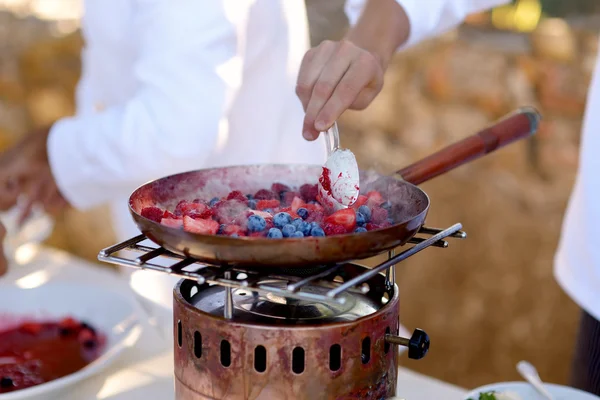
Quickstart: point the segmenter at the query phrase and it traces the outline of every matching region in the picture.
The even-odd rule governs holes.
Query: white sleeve
[[[509,0],[396,0],[404,9],[407,15],[411,25],[409,37],[407,41],[401,48],[408,47],[425,39],[445,32],[462,23],[466,16],[470,14],[482,11],[504,4],[509,3]],[[367,0],[347,0],[345,6],[345,11],[351,25],[356,23]]]
[[[220,121],[226,114],[241,84],[243,63],[239,51],[239,31],[235,21],[243,20],[245,11],[226,12],[223,1],[178,0],[175,6],[171,0],[138,0],[134,25],[138,57],[132,72],[137,82],[137,91],[132,97],[121,103],[94,114],[77,116],[60,120],[52,127],[48,141],[48,152],[51,169],[61,193],[76,208],[85,209],[111,200],[116,192],[128,191],[149,180],[186,170],[204,160],[216,146]]]

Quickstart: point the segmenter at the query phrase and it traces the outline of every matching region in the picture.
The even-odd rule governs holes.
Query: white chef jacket
[[[303,109],[295,93],[295,85],[301,60],[309,47],[308,27],[304,0],[84,0],[85,14],[81,23],[85,46],[82,52],[82,76],[76,92],[77,114],[59,121],[52,127],[48,141],[48,152],[51,168],[61,193],[75,208],[84,209],[110,202],[115,230],[121,240],[139,234],[127,211],[127,196],[138,186],[150,180],[179,172],[217,166],[266,163],[291,163],[324,164],[327,146],[322,141],[308,142],[302,138]]]
[[[600,61],[597,65],[588,95],[587,110],[582,135],[578,174],[564,220],[562,234],[554,264],[554,276],[565,292],[582,308],[596,319],[600,321],[600,159],[598,155],[600,148]],[[411,31],[407,46],[416,43],[422,39],[442,32],[460,23],[466,15],[509,2],[504,0],[397,0],[405,9],[411,23]],[[350,0],[347,4],[350,19],[355,21],[359,14],[362,1]]]

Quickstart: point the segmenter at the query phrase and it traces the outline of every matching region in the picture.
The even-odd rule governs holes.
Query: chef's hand
[[[3,245],[3,241],[5,237],[6,233],[6,229],[0,221],[0,276],[4,275],[6,273],[7,269],[7,260],[4,253]]]
[[[327,131],[346,109],[365,109],[382,89],[384,72],[396,50],[409,38],[410,22],[404,8],[395,0],[367,0],[358,21],[349,31],[344,40],[338,42],[326,41],[307,52],[302,62],[297,82],[296,92],[302,103],[306,113],[303,128],[303,136],[308,140],[315,140],[321,131]]]
[[[301,101],[306,112],[303,127],[303,137],[308,140],[314,140],[319,136],[319,132],[327,130],[340,116],[347,109],[361,110],[367,107],[381,90],[383,85],[384,68],[381,60],[378,56],[348,40],[344,40],[337,42],[325,41],[305,54],[297,81],[296,92]]]
[[[48,137],[49,129],[42,129],[33,132],[26,136],[12,148],[0,154],[0,210],[7,210],[15,205],[20,195],[24,195],[28,200],[26,205],[22,211],[19,220],[19,225],[30,215],[33,205],[40,204],[48,214],[55,214],[67,206],[68,204],[60,193],[51,172],[48,160],[46,143]]]

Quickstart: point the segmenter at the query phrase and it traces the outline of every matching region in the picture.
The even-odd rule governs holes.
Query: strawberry
[[[244,231],[241,226],[232,224],[230,225],[226,225],[224,229],[223,230],[223,234],[229,236],[233,234],[237,234],[239,236],[246,236]]]
[[[240,191],[237,190],[230,193],[229,193],[226,199],[229,200],[234,200],[232,199],[238,200],[242,202],[247,202],[248,198]]]
[[[368,200],[368,197],[363,195],[359,195],[356,201],[351,207],[356,210],[358,210],[359,207],[366,204]]]
[[[270,200],[258,200],[256,208],[259,210],[263,210],[271,208],[276,208],[280,206],[280,204],[279,200],[272,199]]]
[[[300,193],[303,200],[307,202],[311,201],[315,201],[318,193],[318,189],[317,184],[305,184],[300,187]]]
[[[183,219],[169,218],[164,218],[161,220],[161,224],[166,226],[169,227],[179,229],[183,228]]]
[[[183,227],[185,231],[193,233],[202,234],[208,234],[215,235],[219,229],[219,223],[211,219],[194,219],[188,216],[183,217]]]
[[[266,221],[267,219],[271,219],[274,217],[270,213],[262,211],[253,210],[249,210],[248,214],[251,215],[257,215],[263,217]]]
[[[285,192],[282,198],[282,203],[286,205],[291,205],[295,197],[301,197],[300,193],[291,191],[287,191],[289,192]]]
[[[27,323],[23,323],[20,327],[20,330],[23,332],[35,335],[39,333],[42,329],[42,325],[40,323],[32,322],[25,322]]]
[[[388,216],[388,211],[382,208],[378,207],[372,207],[371,221],[376,224],[381,224],[387,220]]]
[[[356,225],[356,214],[355,209],[350,208],[339,210],[325,218],[325,224],[338,225],[343,226],[347,233],[348,232],[352,232]]]
[[[305,203],[301,198],[297,197],[295,197],[292,202],[291,204],[291,208],[294,213],[296,213],[299,208],[304,207]]]
[[[345,227],[341,225],[329,223],[325,223],[323,229],[326,235],[328,236],[347,233],[347,231]]]
[[[309,212],[309,214],[306,220],[306,222],[320,222],[323,220],[324,216],[324,212],[322,211],[311,211],[313,212]]]
[[[371,191],[366,194],[368,200],[369,207],[378,206],[385,202],[385,201],[382,195],[377,191]]]
[[[271,187],[271,191],[277,194],[279,194],[282,192],[287,192],[291,190],[292,189],[288,186],[284,184],[280,183],[274,183]]]
[[[254,199],[259,200],[268,200],[279,199],[279,195],[269,190],[263,189],[260,190],[255,193],[254,198]]]
[[[141,210],[141,216],[156,222],[160,222],[163,217],[164,212],[159,208],[157,207],[146,207]]]
[[[165,210],[162,216],[162,218],[173,218],[173,219],[177,217],[174,214],[167,210]]]
[[[192,212],[196,212],[201,213],[208,209],[207,205],[203,203],[199,203],[189,202],[185,200],[181,200],[177,205],[174,212],[175,216],[179,216],[188,215],[192,213]]]

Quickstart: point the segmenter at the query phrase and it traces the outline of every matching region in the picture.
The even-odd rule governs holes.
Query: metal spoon
[[[536,368],[530,363],[523,360],[517,363],[517,369],[521,376],[526,380],[533,386],[535,390],[548,400],[554,400],[553,396],[544,388],[543,383]]]
[[[323,132],[327,143],[328,158],[324,166],[322,175],[319,181],[319,190],[321,197],[325,204],[330,206],[336,210],[350,206],[357,200],[359,193],[359,171],[355,156],[349,149],[341,149],[339,145],[339,134],[336,122],[328,131]]]

